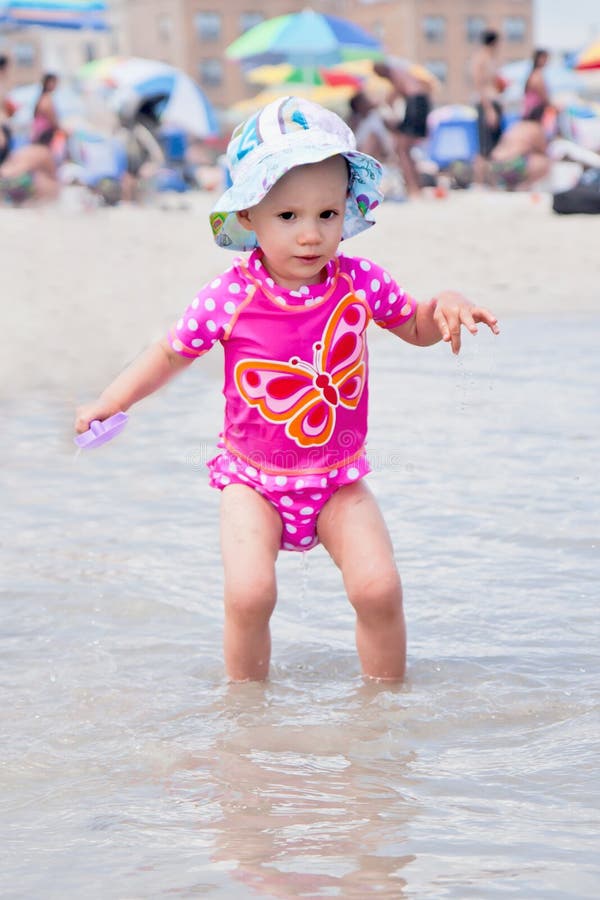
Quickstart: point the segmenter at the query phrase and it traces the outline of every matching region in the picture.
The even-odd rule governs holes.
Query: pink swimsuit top
[[[276,285],[262,263],[260,248],[247,259],[237,259],[230,269],[203,287],[168,336],[171,347],[186,358],[202,356],[219,340],[224,347],[225,420],[222,447],[266,474],[326,474],[364,455],[367,430],[368,390],[368,359],[365,330],[371,318],[383,328],[395,328],[413,317],[417,305],[382,268],[367,259],[338,255],[328,263],[326,281],[291,291]]]

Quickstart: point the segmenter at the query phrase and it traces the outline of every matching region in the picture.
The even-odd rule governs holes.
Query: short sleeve
[[[168,333],[167,340],[174,351],[187,358],[195,358],[203,355],[210,350],[217,341],[223,340],[226,330],[240,303],[246,296],[246,286],[240,282],[238,270],[235,266],[203,287]]]
[[[387,329],[394,328],[406,322],[415,314],[417,302],[401,288],[387,271],[372,261],[364,258],[354,257],[344,259],[347,267],[349,263],[349,273],[353,283],[356,295],[366,300],[369,305],[375,323],[381,327]]]

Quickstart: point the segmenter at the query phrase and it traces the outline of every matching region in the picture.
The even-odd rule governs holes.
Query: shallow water
[[[218,496],[205,485],[204,461],[212,451],[221,416],[220,384],[201,362],[167,390],[139,405],[120,438],[76,459],[70,435],[71,402],[57,392],[5,405],[3,551],[1,704],[3,727],[0,891],[4,897],[85,898],[219,897],[466,898],[597,898],[600,892],[598,841],[600,822],[599,490],[600,410],[598,402],[600,318],[536,319],[505,320],[501,337],[468,337],[458,361],[444,347],[413,349],[379,333],[372,336],[371,481],[393,534],[403,578],[409,631],[409,670],[405,685],[392,688],[362,683],[353,643],[353,619],[337,573],[321,548],[279,559],[280,598],[273,622],[273,667],[267,685],[226,685],[221,656],[221,578],[216,535]]]

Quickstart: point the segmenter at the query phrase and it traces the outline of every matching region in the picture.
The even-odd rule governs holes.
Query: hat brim
[[[384,197],[379,190],[382,174],[381,164],[374,158],[359,151],[340,152],[339,148],[313,146],[295,147],[289,154],[279,151],[266,156],[252,169],[249,177],[240,179],[225,191],[213,207],[210,218],[214,239],[218,246],[237,251],[254,250],[258,245],[256,234],[240,225],[236,213],[256,206],[282,176],[292,169],[302,165],[317,163],[341,154],[347,160],[350,170],[350,180],[345,212],[342,239],[348,239],[375,224],[371,214]]]

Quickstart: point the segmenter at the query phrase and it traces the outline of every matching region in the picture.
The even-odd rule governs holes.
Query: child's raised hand
[[[444,291],[437,295],[433,312],[433,319],[439,329],[442,340],[451,343],[453,353],[458,354],[461,344],[461,326],[465,327],[473,334],[477,333],[477,323],[485,323],[495,335],[500,333],[496,317],[487,309],[474,305],[461,294],[453,291]]]

